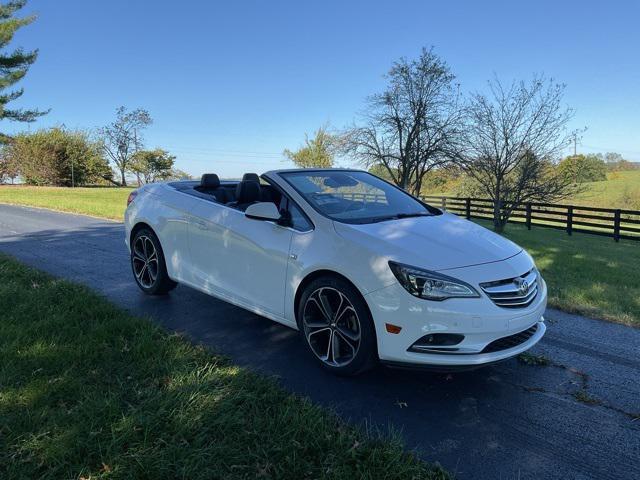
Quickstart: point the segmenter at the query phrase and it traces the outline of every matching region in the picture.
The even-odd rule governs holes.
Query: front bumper
[[[517,355],[531,348],[542,338],[546,330],[543,317],[547,301],[547,289],[544,280],[540,277],[539,291],[532,303],[524,308],[508,308],[498,307],[482,292],[480,298],[468,298],[450,299],[440,302],[429,301],[412,296],[398,283],[370,293],[365,298],[371,311],[377,334],[379,359],[384,363],[399,365],[462,367],[480,366],[504,360]],[[426,335],[437,333],[464,334],[464,340],[455,346],[455,351],[437,353],[408,351],[414,343]],[[489,352],[482,352],[492,342],[524,331],[536,325],[535,332],[523,342],[511,347]],[[472,267],[470,274],[478,280],[501,277],[499,272],[481,272],[479,267]],[[401,326],[400,333],[388,333],[386,324]],[[526,266],[516,265],[514,271],[526,271]],[[498,269],[497,264],[490,269]]]

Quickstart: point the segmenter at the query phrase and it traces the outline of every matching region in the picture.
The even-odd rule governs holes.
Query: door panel
[[[283,315],[287,267],[292,231],[270,222],[246,218],[243,212],[204,201],[194,211],[189,227],[191,255],[195,273],[206,290],[214,289],[221,293],[277,315]]]

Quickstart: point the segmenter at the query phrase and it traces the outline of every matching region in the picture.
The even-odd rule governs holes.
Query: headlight
[[[410,293],[415,296],[426,299],[439,301],[451,298],[480,297],[479,293],[470,285],[460,280],[437,273],[398,263],[389,261],[389,266],[401,285]]]

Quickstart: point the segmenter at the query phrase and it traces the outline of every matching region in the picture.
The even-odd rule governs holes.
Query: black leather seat
[[[260,179],[257,173],[245,173],[242,178],[242,181],[252,181],[257,183],[260,184]]]
[[[267,202],[273,202],[274,198],[270,189],[270,186],[265,186],[261,185],[260,187],[261,191],[260,196],[260,201]],[[255,173],[245,173],[242,178],[242,181],[252,181],[257,182],[260,186],[260,177]]]
[[[229,205],[244,211],[248,206],[261,200],[261,192],[259,183],[252,181],[246,181],[242,180],[236,187],[236,201],[229,204]]]
[[[221,203],[228,203],[231,199],[226,190],[220,187],[220,182],[219,178],[217,174],[210,173],[206,173],[201,176],[200,186],[199,186],[198,190],[203,193],[209,194],[214,196],[217,201]]]

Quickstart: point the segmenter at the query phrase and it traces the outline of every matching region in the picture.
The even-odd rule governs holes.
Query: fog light
[[[422,337],[407,350],[415,352],[444,353],[450,352],[449,353],[455,352],[459,349],[454,346],[462,342],[465,338],[464,335],[458,334],[436,333],[432,334],[429,334]]]

